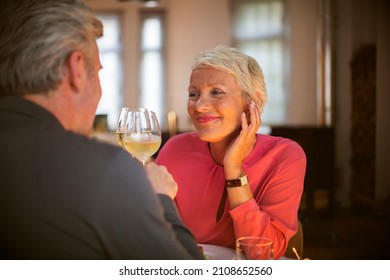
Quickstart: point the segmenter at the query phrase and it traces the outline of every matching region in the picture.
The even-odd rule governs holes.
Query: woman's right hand
[[[168,195],[173,199],[175,198],[178,190],[178,186],[176,182],[172,176],[168,171],[165,166],[159,165],[153,162],[150,162],[145,165],[146,174],[156,194],[161,194]]]

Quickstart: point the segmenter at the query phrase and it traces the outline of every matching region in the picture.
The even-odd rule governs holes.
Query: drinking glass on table
[[[271,260],[273,256],[272,255],[272,248],[273,240],[263,237],[249,236],[247,237],[241,237],[236,240],[236,260]]]
[[[124,116],[120,116],[118,121],[117,134],[118,141],[122,147],[128,151],[132,156],[141,161],[144,166],[147,159],[157,152],[161,144],[161,132],[156,114],[152,111],[142,108],[132,109],[126,108],[128,109],[123,108]],[[124,125],[122,128],[123,122],[124,118]]]

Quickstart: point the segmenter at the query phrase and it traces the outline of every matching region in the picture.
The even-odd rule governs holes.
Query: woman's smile
[[[217,120],[220,120],[220,117],[216,116],[198,116],[196,119],[197,123],[200,124],[208,124],[213,122]]]

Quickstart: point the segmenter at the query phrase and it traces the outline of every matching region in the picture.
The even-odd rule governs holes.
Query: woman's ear
[[[249,106],[251,103],[251,99],[249,97],[245,97],[247,98],[244,98],[244,106],[243,111],[245,114],[248,124],[249,126],[250,122],[250,115]]]
[[[252,101],[252,100],[249,96],[245,95],[244,100],[244,111],[248,116],[249,112],[249,107]]]

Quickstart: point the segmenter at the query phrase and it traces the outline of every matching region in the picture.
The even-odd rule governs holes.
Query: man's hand
[[[156,194],[164,194],[170,196],[173,200],[177,193],[178,188],[177,184],[170,173],[168,171],[165,166],[158,165],[153,162],[150,162],[145,165],[146,174]]]

